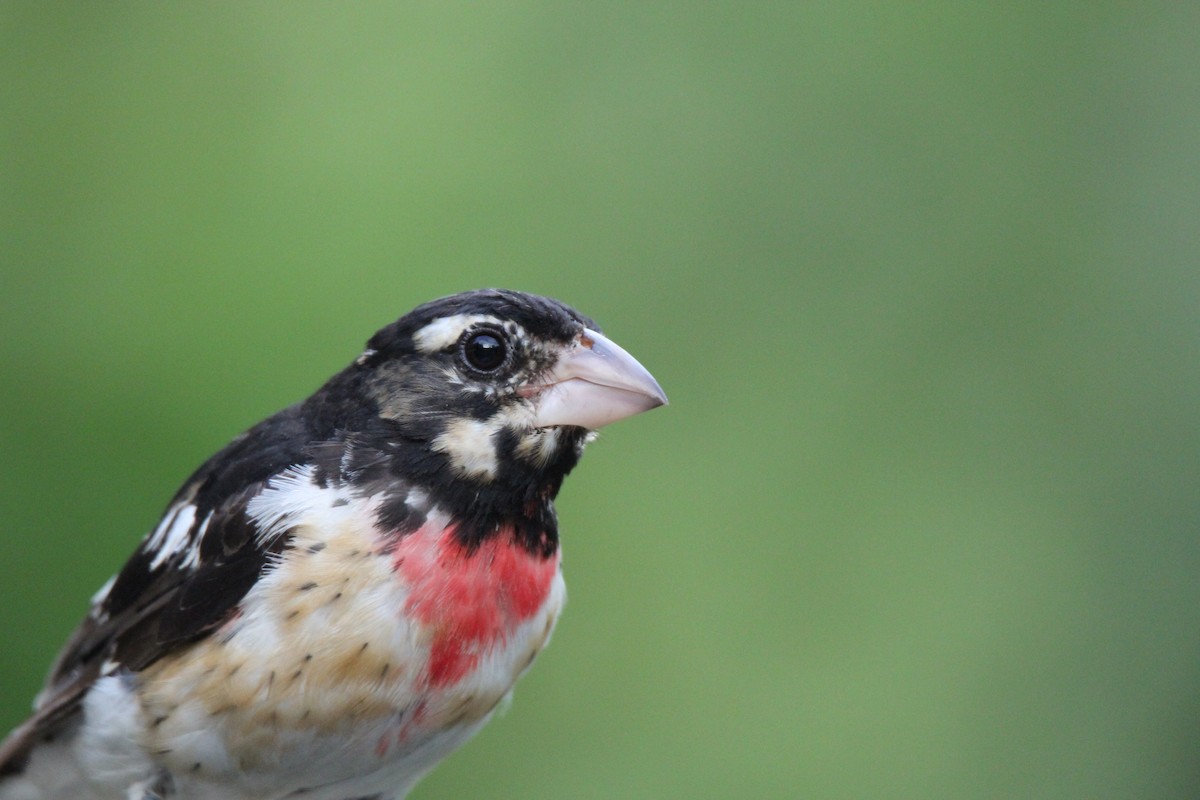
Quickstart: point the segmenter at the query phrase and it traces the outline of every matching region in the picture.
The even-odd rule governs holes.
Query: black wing
[[[0,746],[0,777],[20,770],[32,746],[53,736],[76,716],[87,689],[100,677],[120,670],[139,671],[162,657],[206,635],[230,617],[273,555],[286,547],[286,532],[264,541],[246,508],[272,476],[303,461],[313,436],[296,405],[253,427],[205,463],[185,484],[172,501],[158,526],[148,535],[109,586],[94,598],[90,612],[62,649],[35,704],[35,714]]]

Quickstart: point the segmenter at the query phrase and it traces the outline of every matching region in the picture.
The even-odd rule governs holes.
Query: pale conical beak
[[[634,358],[618,345],[597,332],[586,328],[553,369],[538,386],[530,388],[535,408],[535,426],[540,427],[571,425],[592,429],[667,404],[667,397],[653,376]]]

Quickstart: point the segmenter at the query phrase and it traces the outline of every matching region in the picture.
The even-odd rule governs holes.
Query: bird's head
[[[527,503],[534,494],[552,497],[596,428],[667,403],[666,396],[651,374],[623,349],[601,334],[595,322],[556,300],[512,291],[484,290],[455,295],[424,304],[377,333],[354,364],[326,387],[323,401],[344,412],[343,397],[366,398],[366,418],[348,425],[344,417],[338,426],[374,432],[372,447],[387,451],[400,469],[434,491],[457,496],[459,501],[492,506],[489,498],[520,498]]]

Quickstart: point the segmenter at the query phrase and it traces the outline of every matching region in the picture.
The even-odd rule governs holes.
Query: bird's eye
[[[490,373],[499,369],[507,362],[508,352],[508,346],[502,334],[495,331],[485,330],[468,334],[463,341],[461,350],[463,359],[472,368],[480,372]]]

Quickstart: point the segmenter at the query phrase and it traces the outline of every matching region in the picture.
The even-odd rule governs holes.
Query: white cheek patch
[[[503,418],[481,421],[470,419],[460,419],[449,422],[445,431],[433,439],[432,448],[447,455],[453,468],[460,473],[469,477],[488,479],[495,477],[498,467],[498,459],[495,435],[503,425]]]
[[[439,352],[454,345],[464,330],[471,326],[486,322],[501,326],[501,321],[489,315],[471,314],[460,314],[437,319],[423,327],[414,333],[413,340],[418,351],[427,354]]]
[[[558,452],[561,428],[535,428],[521,438],[516,448],[516,454],[521,458],[537,467],[543,467]]]

